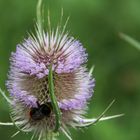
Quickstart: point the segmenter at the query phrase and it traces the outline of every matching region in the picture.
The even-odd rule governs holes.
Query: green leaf
[[[49,92],[51,100],[51,101],[55,115],[55,119],[56,121],[55,126],[55,130],[53,131],[57,132],[60,127],[61,121],[60,122],[61,118],[61,112],[59,107],[57,101],[54,91],[53,75],[52,67],[53,66],[50,66],[48,78],[49,88]]]
[[[0,93],[9,104],[12,104],[12,102],[9,97],[7,97],[4,91],[0,88]]]
[[[80,127],[83,128],[81,127],[86,127],[97,124],[98,122],[108,120],[115,118],[117,118],[122,116],[125,114],[120,114],[111,116],[103,117],[105,114],[111,107],[115,101],[114,99],[108,106],[101,114],[102,115],[100,115],[96,118],[89,119],[83,118],[75,118],[75,120],[77,123],[78,124],[74,126]],[[79,121],[83,123],[78,123]]]
[[[131,37],[123,33],[120,33],[120,37],[127,42],[137,49],[140,50],[140,42],[139,42]]]

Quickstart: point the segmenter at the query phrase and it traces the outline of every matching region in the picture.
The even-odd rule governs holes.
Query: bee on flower
[[[85,127],[95,123],[100,120],[104,120],[119,116],[119,115],[103,118],[102,117],[104,113],[96,119],[86,119],[84,116],[88,108],[87,105],[93,94],[95,84],[95,80],[91,74],[93,69],[89,72],[86,66],[87,59],[88,56],[85,49],[81,43],[77,40],[70,36],[65,30],[65,25],[62,30],[58,27],[54,30],[48,29],[48,31],[45,31],[42,26],[41,21],[39,10],[38,13],[38,19],[36,31],[36,35],[32,34],[26,39],[21,43],[16,46],[16,51],[11,54],[10,63],[10,68],[6,85],[8,90],[10,94],[10,98],[6,97],[4,93],[0,91],[10,104],[11,112],[11,116],[13,123],[9,123],[9,125],[15,124],[21,131],[26,132],[33,132],[32,140],[36,135],[39,139],[43,139],[45,137],[49,139],[50,134],[54,135],[55,133],[62,132],[71,140],[72,139],[69,133],[68,127]],[[41,0],[39,0],[39,7],[40,9]]]

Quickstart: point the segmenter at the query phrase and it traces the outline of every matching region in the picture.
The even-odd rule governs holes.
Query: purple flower
[[[52,65],[54,81],[54,85],[55,95],[60,109],[62,114],[60,131],[66,132],[65,127],[68,125],[73,127],[77,125],[77,124],[82,122],[77,122],[76,118],[82,118],[82,115],[84,115],[87,108],[87,104],[88,100],[92,97],[93,89],[95,85],[95,80],[91,76],[87,70],[85,64],[87,61],[87,54],[81,43],[73,38],[66,34],[61,33],[56,30],[50,34],[43,32],[43,36],[40,36],[37,30],[37,36],[32,35],[21,44],[17,45],[16,51],[12,55],[10,60],[11,64],[7,83],[7,87],[10,93],[11,98],[13,102],[12,105],[12,116],[14,121],[16,122],[20,121],[19,126],[22,130],[27,132],[32,131],[39,133],[46,133],[46,131],[54,129],[55,121],[55,115],[52,109],[51,102],[49,95],[48,80],[49,66]]]

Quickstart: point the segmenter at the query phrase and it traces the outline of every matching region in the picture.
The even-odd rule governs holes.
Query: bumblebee
[[[45,117],[49,117],[51,113],[52,109],[52,107],[51,103],[47,102],[49,103],[39,105],[41,104],[37,103],[38,107],[34,108],[36,107],[30,109],[30,110],[29,114],[31,119],[35,121],[38,121],[44,119]]]

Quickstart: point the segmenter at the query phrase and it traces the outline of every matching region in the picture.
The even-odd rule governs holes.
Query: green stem
[[[42,140],[53,140],[52,137],[52,132],[48,132],[48,133],[44,135]]]
[[[140,50],[140,42],[139,42],[126,34],[122,33],[120,33],[120,37],[127,42],[133,46],[137,49]]]
[[[53,75],[52,67],[53,66],[50,66],[48,78],[49,88],[49,92],[52,104],[55,115],[55,122],[56,120],[54,132],[57,132],[60,127],[61,121],[60,122],[61,118],[61,112],[58,105],[56,97],[54,91]]]
[[[36,11],[37,11],[36,15],[37,13],[37,22],[38,28],[41,33],[43,32],[42,21],[42,14],[41,10],[42,4],[42,0],[38,0],[37,7]]]
[[[48,132],[48,133],[45,138],[47,138],[42,140],[59,140],[55,137],[57,136],[56,133],[54,133],[52,131]]]

